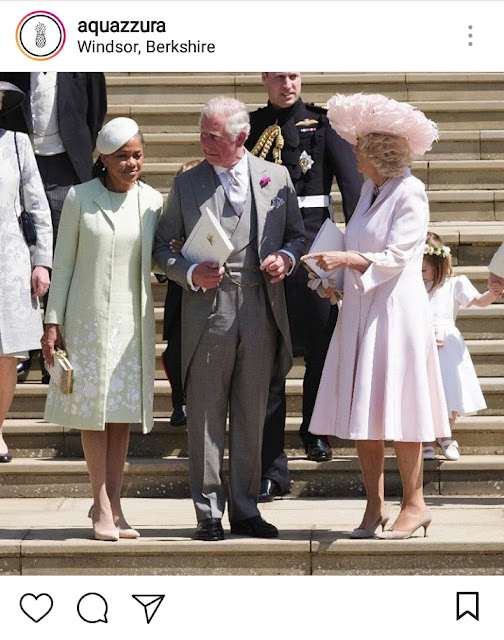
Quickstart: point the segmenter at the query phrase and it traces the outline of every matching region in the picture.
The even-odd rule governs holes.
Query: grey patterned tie
[[[247,192],[238,174],[233,167],[227,170],[228,178],[228,193],[227,191],[228,198],[236,214],[240,217],[244,210]]]

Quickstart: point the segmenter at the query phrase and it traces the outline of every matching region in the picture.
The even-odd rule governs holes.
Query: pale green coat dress
[[[51,382],[44,417],[48,421],[78,429],[103,430],[106,422],[141,422],[145,434],[153,427],[153,402],[155,359],[155,320],[150,277],[152,265],[152,244],[162,206],[162,195],[140,181],[127,196],[109,192],[98,179],[71,188],[64,204],[59,228],[50,293],[45,321],[61,325],[68,357],[75,369],[74,391],[66,397]],[[123,298],[127,301],[128,297],[135,300],[134,313],[125,318],[117,302]],[[127,243],[131,242],[131,253],[137,255],[137,260],[128,257]],[[123,201],[125,210],[120,209]]]

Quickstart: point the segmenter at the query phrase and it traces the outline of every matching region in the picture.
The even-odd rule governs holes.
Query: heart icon
[[[26,594],[21,597],[20,604],[21,610],[33,621],[37,623],[49,614],[53,606],[53,601],[50,595],[44,593],[36,596],[33,594]]]

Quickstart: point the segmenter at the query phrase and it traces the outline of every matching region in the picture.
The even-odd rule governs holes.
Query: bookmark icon
[[[163,595],[132,595],[132,597],[144,607],[146,619],[147,624],[151,624],[150,623],[157,611],[165,596]]]
[[[473,618],[477,621],[479,621],[479,592],[457,592],[457,621],[467,615]]]

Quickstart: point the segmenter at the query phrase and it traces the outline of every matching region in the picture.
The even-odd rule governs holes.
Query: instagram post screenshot
[[[502,46],[503,1],[176,0],[4,2],[0,27],[0,619],[5,628],[44,639],[142,633],[145,637],[308,638],[321,631],[358,638],[389,633],[417,639],[499,634],[504,572],[504,68]]]

